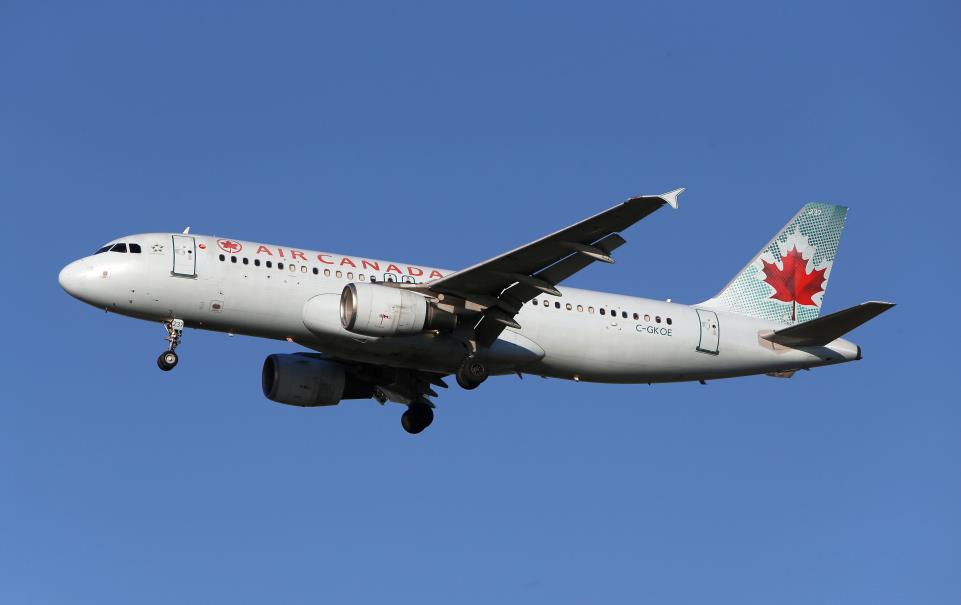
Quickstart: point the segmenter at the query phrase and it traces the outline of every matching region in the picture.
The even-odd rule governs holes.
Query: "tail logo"
[[[794,233],[779,247],[781,252],[779,261],[770,252],[761,256],[758,277],[772,288],[769,299],[792,304],[791,321],[796,321],[797,305],[819,308],[832,261],[825,261],[820,268],[814,266],[811,260],[814,256],[814,247],[809,244],[806,237]]]

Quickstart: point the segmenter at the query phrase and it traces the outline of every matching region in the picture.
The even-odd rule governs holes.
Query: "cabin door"
[[[711,354],[718,354],[719,350],[719,325],[717,316],[715,312],[701,309],[695,309],[698,315],[700,326],[700,337],[697,349],[699,351]]]
[[[173,235],[173,264],[172,275],[186,277],[196,277],[196,251],[195,240],[193,236],[181,235]]]

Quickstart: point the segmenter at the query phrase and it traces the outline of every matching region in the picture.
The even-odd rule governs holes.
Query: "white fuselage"
[[[347,360],[447,373],[454,372],[467,352],[463,339],[431,331],[409,336],[373,337],[350,333],[342,327],[338,305],[346,283],[365,281],[404,281],[422,283],[450,274],[448,270],[205,236],[158,233],[123,237],[115,241],[139,245],[141,253],[102,252],[70,263],[61,273],[60,282],[70,294],[98,308],[142,319],[161,321],[179,318],[189,327],[289,341]],[[543,295],[524,305],[515,318],[521,329],[507,328],[494,345],[479,352],[494,373],[520,372],[560,378],[599,382],[645,383],[708,379],[801,369],[859,359],[859,348],[841,338],[823,347],[789,348],[773,344],[759,335],[784,325],[699,307],[574,288],[559,288],[562,297]]]

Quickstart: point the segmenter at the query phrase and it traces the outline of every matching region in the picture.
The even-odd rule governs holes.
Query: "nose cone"
[[[81,261],[75,261],[64,267],[59,274],[58,280],[61,286],[67,293],[76,298],[82,299],[83,273],[83,267]]]

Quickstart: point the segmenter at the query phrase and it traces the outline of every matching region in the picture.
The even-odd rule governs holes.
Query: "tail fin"
[[[847,207],[824,203],[808,203],[775,236],[718,294],[700,306],[728,311],[778,322],[794,324],[818,318],[847,213]]]

